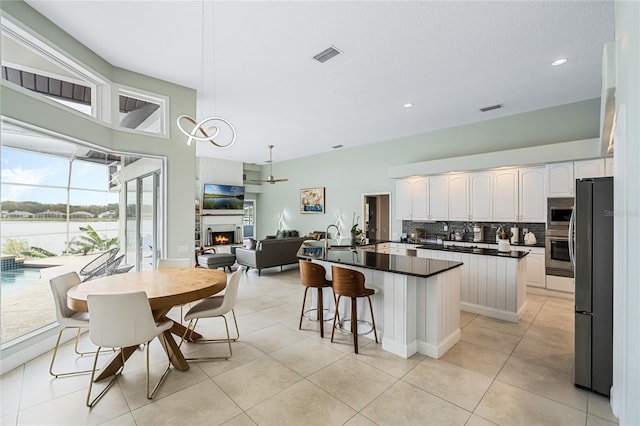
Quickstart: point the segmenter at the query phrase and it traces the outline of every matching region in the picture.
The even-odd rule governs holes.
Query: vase
[[[511,251],[510,247],[510,243],[509,240],[504,239],[500,239],[498,242],[498,251],[503,252],[509,252]]]

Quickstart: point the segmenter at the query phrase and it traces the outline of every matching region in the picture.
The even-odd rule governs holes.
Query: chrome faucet
[[[333,224],[331,224],[326,228],[324,246],[325,254],[328,249],[329,231],[332,227],[335,227],[337,231],[336,238],[340,238],[341,236],[340,230],[337,225]]]

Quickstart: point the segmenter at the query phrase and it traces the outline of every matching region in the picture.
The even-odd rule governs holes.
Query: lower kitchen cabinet
[[[570,293],[574,293],[575,291],[574,278],[565,277],[550,275],[546,275],[546,288],[550,290],[560,291]]]
[[[464,262],[461,268],[460,291],[460,310],[512,322],[518,322],[527,310],[525,277],[526,273],[526,259],[528,255],[521,259],[442,250],[417,249],[418,257]]]
[[[386,242],[388,243],[382,243],[376,244],[375,249],[376,252],[379,253],[389,254],[390,252],[390,243]]]
[[[545,251],[544,248],[531,247],[529,254],[525,257],[526,263],[526,282],[527,286],[537,287],[542,288],[546,287]]]
[[[389,244],[389,254],[403,256],[412,256],[412,257],[416,256],[416,247],[423,245],[421,244],[397,243],[393,242]]]

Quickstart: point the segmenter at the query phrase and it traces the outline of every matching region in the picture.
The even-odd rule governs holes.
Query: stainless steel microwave
[[[574,198],[548,198],[547,203],[547,228],[556,229],[568,229],[574,205]]]

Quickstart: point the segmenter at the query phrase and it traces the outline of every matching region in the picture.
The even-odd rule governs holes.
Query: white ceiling
[[[205,143],[198,146],[198,154],[259,164],[268,159],[267,145],[273,144],[275,162],[331,151],[333,145],[356,146],[597,97],[600,93],[603,44],[614,38],[614,5],[612,1],[428,1],[406,2],[392,1],[234,2],[166,1],[90,1],[26,0],[28,4],[115,66],[198,89],[204,87],[204,98],[216,100],[205,105],[205,112],[220,115],[233,123],[239,135],[235,146],[222,150]],[[322,65],[310,58],[331,45],[345,52]],[[481,114],[479,107],[502,103],[505,108]],[[552,68],[552,60],[567,56],[568,64]],[[202,41],[202,17],[206,17],[204,47]],[[415,105],[412,109],[402,108],[407,101]]]

